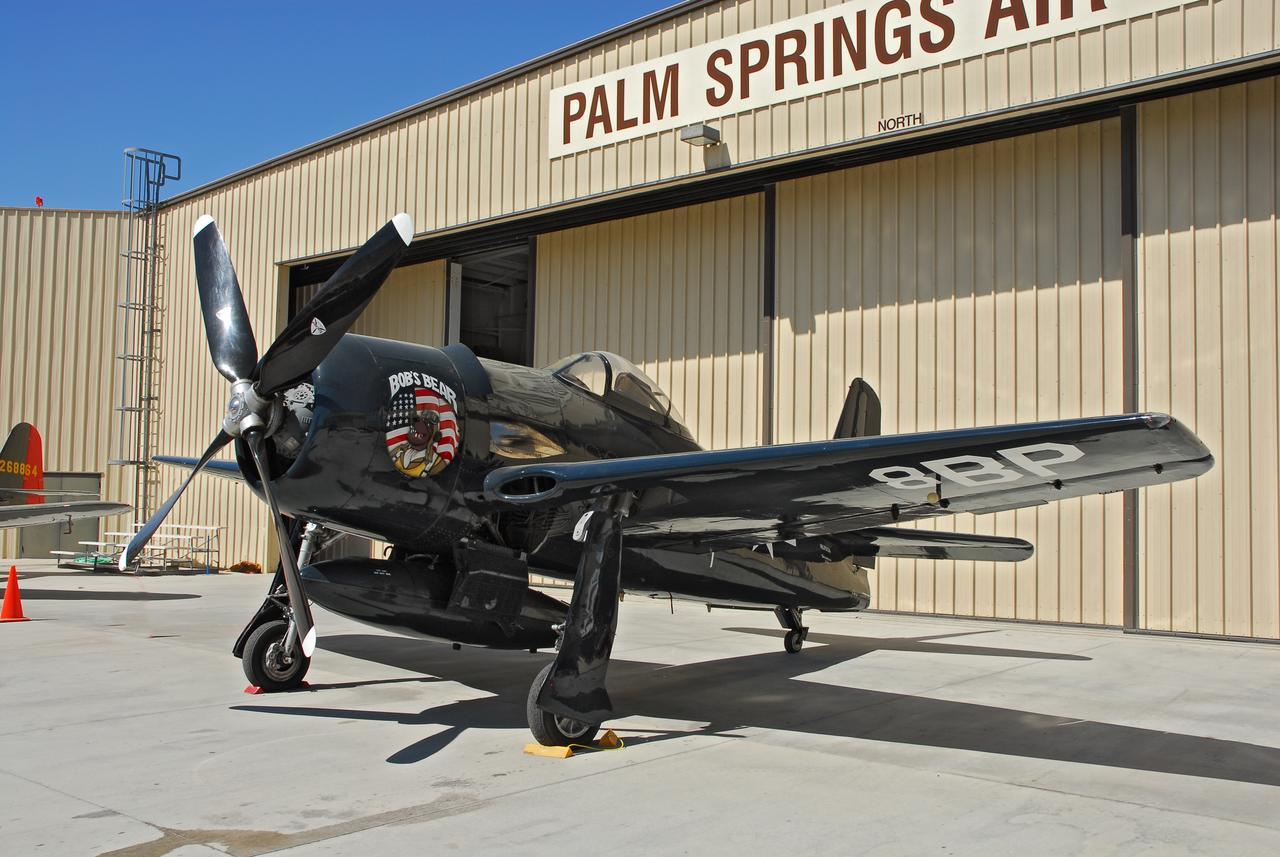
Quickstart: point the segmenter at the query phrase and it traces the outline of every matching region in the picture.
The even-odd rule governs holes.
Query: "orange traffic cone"
[[[16,566],[10,567],[2,608],[0,608],[0,622],[12,622],[31,621],[23,615],[17,577]]]

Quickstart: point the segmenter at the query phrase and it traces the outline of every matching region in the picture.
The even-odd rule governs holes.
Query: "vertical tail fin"
[[[833,439],[879,436],[881,428],[881,406],[879,398],[870,384],[860,377],[851,383],[845,403],[834,432]]]
[[[33,425],[23,422],[13,427],[0,453],[0,505],[29,504],[43,503],[43,497],[37,494],[10,493],[25,491],[41,491],[44,487],[44,478],[41,437]]]

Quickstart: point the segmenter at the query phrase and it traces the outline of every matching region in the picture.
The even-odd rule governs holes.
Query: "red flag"
[[[35,196],[35,203],[36,207],[43,207],[44,203],[43,198],[39,196]]]

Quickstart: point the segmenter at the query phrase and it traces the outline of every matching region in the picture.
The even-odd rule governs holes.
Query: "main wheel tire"
[[[545,746],[567,746],[573,744],[588,744],[593,741],[599,729],[599,724],[589,724],[553,714],[542,709],[536,703],[537,694],[552,669],[553,664],[548,664],[539,673],[531,685],[527,699],[526,714],[530,730],[537,742]]]
[[[309,668],[310,658],[297,653],[286,663],[281,650],[288,625],[284,620],[273,620],[258,627],[248,637],[241,657],[244,674],[251,684],[267,692],[276,692],[294,689],[300,686]]]
[[[803,646],[804,638],[804,633],[796,630],[789,630],[786,634],[784,640],[784,647],[786,652],[794,654],[800,652]]]

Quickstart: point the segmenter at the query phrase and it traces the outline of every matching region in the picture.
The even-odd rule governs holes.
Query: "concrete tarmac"
[[[1280,855],[1280,646],[1123,635],[1113,631],[877,615],[809,615],[811,640],[799,655],[786,655],[773,616],[627,598],[609,680],[625,749],[554,760],[525,756],[524,704],[529,682],[551,655],[464,649],[392,636],[317,610],[320,642],[305,692],[252,696],[229,647],[266,590],[266,577],[230,575],[146,578],[58,571],[43,563],[23,563],[21,583],[28,623],[0,626],[0,854],[135,857],[242,855],[608,854],[1059,855]]]

